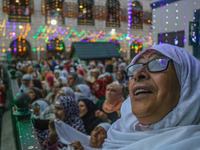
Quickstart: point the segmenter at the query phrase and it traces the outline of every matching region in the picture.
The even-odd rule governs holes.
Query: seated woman
[[[49,104],[55,104],[56,98],[56,96],[58,92],[62,87],[59,83],[55,83],[53,88],[52,92],[51,92],[47,95],[45,99],[47,100]]]
[[[40,89],[36,87],[33,87],[29,89],[29,93],[28,93],[30,97],[30,103],[31,105],[34,101],[43,99],[42,96],[41,90]]]
[[[41,115],[43,112],[43,110],[44,112],[47,107],[48,109],[48,105],[47,102],[46,102],[42,100],[37,100],[32,103],[31,107],[33,110],[32,116],[30,117],[37,119],[41,119]]]
[[[103,122],[103,120],[99,118],[95,117],[95,113],[97,109],[97,106],[90,100],[86,99],[82,99],[78,101],[78,103],[80,111],[80,117],[82,118],[86,131],[87,134],[90,134],[91,132],[99,123]]]
[[[131,79],[129,85],[129,92],[130,96],[123,104],[121,110],[121,118],[114,123],[108,132],[108,136],[103,145],[103,149],[121,149],[150,150],[177,150],[200,149],[200,112],[199,114],[200,107],[200,103],[199,99],[200,95],[199,88],[200,90],[200,78],[199,74],[200,70],[200,61],[183,49],[169,44],[161,44],[143,51],[134,57],[127,69],[127,74]]]
[[[108,120],[112,123],[116,121],[120,116],[120,110],[122,103],[124,100],[123,93],[123,89],[121,85],[117,83],[112,83],[108,85],[107,84],[106,91],[106,99],[102,104],[98,106],[99,110],[96,111],[96,116],[100,118],[105,121],[109,121]]]
[[[63,87],[67,85],[67,78],[63,76],[60,76],[58,79],[58,83]]]
[[[90,87],[88,85],[84,84],[79,84],[78,86],[77,84],[75,95],[75,100],[77,101],[81,99],[86,99],[91,100],[94,104],[95,102],[95,101],[91,93]]]
[[[105,100],[105,95],[106,85],[105,81],[101,79],[97,79],[97,81],[96,79],[92,86],[91,91],[96,103],[96,105],[98,105],[104,102]]]
[[[83,122],[79,115],[79,108],[78,104],[75,100],[70,97],[64,96],[59,96],[57,100],[55,105],[55,109],[54,111],[56,118],[57,121],[62,121],[66,124],[67,124],[75,129],[81,131],[79,132],[85,133],[85,130]],[[54,144],[57,144],[57,133],[50,130],[49,134],[49,138],[47,143],[46,143],[49,148],[54,147]],[[59,146],[62,147],[63,145],[61,142]]]
[[[81,132],[77,130],[76,130],[65,123],[61,121],[56,121],[55,119],[54,123],[52,120],[49,124],[49,128],[52,133],[55,132],[57,132],[57,134],[62,143],[64,143],[66,148],[70,149],[72,145],[73,149],[81,150],[85,149],[86,150],[100,150],[102,147],[103,142],[104,144],[104,140],[107,136],[107,132],[110,127],[110,124],[108,123],[101,123],[97,125],[91,133],[91,136],[84,134]],[[48,146],[48,150],[54,150],[58,150],[58,144],[56,145],[55,143],[54,147],[50,147],[53,148],[51,149]]]
[[[70,87],[75,91],[76,90],[76,86],[80,84],[86,84],[85,79],[80,75],[74,72],[73,72],[69,74],[67,78],[67,83],[69,87]]]
[[[45,97],[45,93],[44,92],[41,81],[38,79],[32,79],[29,84],[29,88],[36,87],[40,89],[42,96],[43,97]]]
[[[22,83],[20,87],[20,90],[23,90],[23,92],[28,93],[29,91],[29,84],[32,79],[32,76],[28,74],[24,74],[26,75],[23,75],[22,79]]]
[[[126,72],[122,70],[118,70],[120,71],[117,71],[116,76],[116,80],[115,81],[119,83],[120,84],[121,84],[125,87],[126,87],[127,77]]]

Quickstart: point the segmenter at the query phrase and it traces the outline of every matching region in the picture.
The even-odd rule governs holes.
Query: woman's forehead
[[[57,108],[60,108],[62,106],[59,104],[55,104],[56,109]]]
[[[147,51],[140,55],[135,62],[137,63],[139,61],[145,58],[147,58],[151,59],[152,57],[152,59],[157,58],[168,57],[159,52],[155,50],[147,50]]]

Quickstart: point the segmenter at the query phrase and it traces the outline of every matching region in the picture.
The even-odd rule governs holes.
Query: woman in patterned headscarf
[[[54,111],[56,118],[57,121],[60,121],[65,123],[77,130],[83,133],[85,133],[85,130],[83,122],[79,115],[79,113],[80,113],[78,104],[73,98],[65,96],[59,96],[57,100],[55,105],[55,109]],[[56,145],[60,146],[58,147],[62,147],[66,146],[64,144],[57,141],[57,137],[58,137],[55,129],[54,122],[55,121],[50,121],[49,126],[50,131],[49,134],[49,139],[47,143],[48,149],[50,149]]]

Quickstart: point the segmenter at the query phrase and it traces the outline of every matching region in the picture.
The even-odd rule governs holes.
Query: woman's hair
[[[34,85],[34,87],[36,87],[40,89],[42,89],[42,85],[40,80],[36,79],[33,79],[32,81]]]
[[[42,98],[42,94],[40,89],[36,87],[32,87],[34,88],[30,88],[29,90],[33,90],[35,92],[35,96],[36,95],[34,100],[36,100],[40,98]]]

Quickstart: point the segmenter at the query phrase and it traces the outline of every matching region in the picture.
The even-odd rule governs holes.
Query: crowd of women
[[[116,60],[105,65],[91,63],[87,70],[83,64],[76,65],[77,68],[70,68],[69,64],[64,65],[62,68],[58,65],[53,68],[55,72],[51,72],[53,65],[48,66],[44,64],[29,65],[26,73],[22,79],[21,89],[25,92],[29,93],[30,99],[30,107],[33,111],[32,116],[38,137],[43,148],[53,150],[60,148],[83,150],[97,149],[110,150],[118,149],[125,150],[189,150],[200,150],[200,98],[200,78],[199,74],[200,70],[200,62],[193,56],[185,50],[179,47],[168,44],[161,44],[156,46],[146,49],[133,58],[132,62],[128,65],[126,73],[124,63],[118,64]],[[129,81],[127,79],[128,75]]]
[[[21,90],[25,94],[29,95],[30,98],[29,107],[32,112],[32,116],[31,116],[40,144],[43,149],[56,149],[65,147],[69,148],[71,144],[78,149],[88,147],[85,149],[94,148],[101,148],[105,138],[108,127],[120,117],[120,109],[123,101],[128,95],[127,85],[128,83],[128,79],[125,71],[126,67],[126,63],[120,59],[113,58],[112,60],[105,63],[100,62],[90,61],[87,66],[85,61],[77,61],[75,64],[74,61],[58,60],[49,59],[38,62],[32,62],[28,61],[24,62],[18,62],[14,60],[11,61],[11,68],[17,69],[16,76]],[[63,122],[64,130],[71,127],[70,131],[79,131],[76,133],[86,137],[78,138],[81,136],[74,136],[73,141],[71,140],[66,140],[66,134],[69,135],[69,134],[63,132],[57,133],[59,126],[55,129],[56,123]],[[103,126],[103,131],[99,130],[99,125]],[[62,136],[65,136],[64,142],[62,137]],[[92,140],[90,143],[90,134]],[[87,139],[86,142],[81,139]],[[70,134],[71,138],[74,134]],[[98,139],[100,135],[100,142]]]

